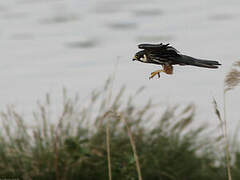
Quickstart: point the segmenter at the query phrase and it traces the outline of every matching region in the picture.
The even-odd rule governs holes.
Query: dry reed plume
[[[220,124],[225,142],[225,153],[227,170],[228,180],[232,180],[231,170],[230,157],[229,142],[228,137],[227,118],[226,111],[227,113],[226,106],[226,95],[229,91],[234,89],[235,87],[239,85],[240,81],[240,61],[236,61],[233,65],[233,66],[230,72],[225,76],[224,83],[223,105],[223,119],[221,116],[217,103],[215,99],[213,100],[215,112],[220,122]]]
[[[235,88],[240,82],[240,61],[238,61],[234,63],[232,68],[230,72],[226,75],[224,82],[225,90],[225,92],[229,91]]]

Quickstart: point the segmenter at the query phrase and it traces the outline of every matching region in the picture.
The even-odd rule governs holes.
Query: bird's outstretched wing
[[[168,55],[177,56],[179,55],[179,51],[177,50],[173,47],[168,44],[164,44],[160,43],[161,44],[140,44],[139,43],[138,48],[143,49],[157,55]]]

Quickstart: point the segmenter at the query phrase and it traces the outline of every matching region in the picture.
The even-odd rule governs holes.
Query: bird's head
[[[135,61],[136,60],[141,62],[145,62],[146,64],[147,60],[147,57],[144,50],[142,51],[140,51],[136,53],[132,60]]]

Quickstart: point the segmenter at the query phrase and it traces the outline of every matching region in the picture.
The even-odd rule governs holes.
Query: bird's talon
[[[152,73],[154,74],[151,73],[151,76],[148,78],[151,79],[157,74]]]
[[[151,79],[155,76],[158,75],[158,78],[160,78],[160,72],[165,72],[162,70],[159,70],[152,72],[150,77],[148,78]]]
[[[150,80],[154,77],[152,76],[150,76],[149,79]]]

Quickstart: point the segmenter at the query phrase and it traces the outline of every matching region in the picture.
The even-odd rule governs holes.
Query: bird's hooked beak
[[[132,60],[133,61],[137,60],[137,57],[135,55]]]

